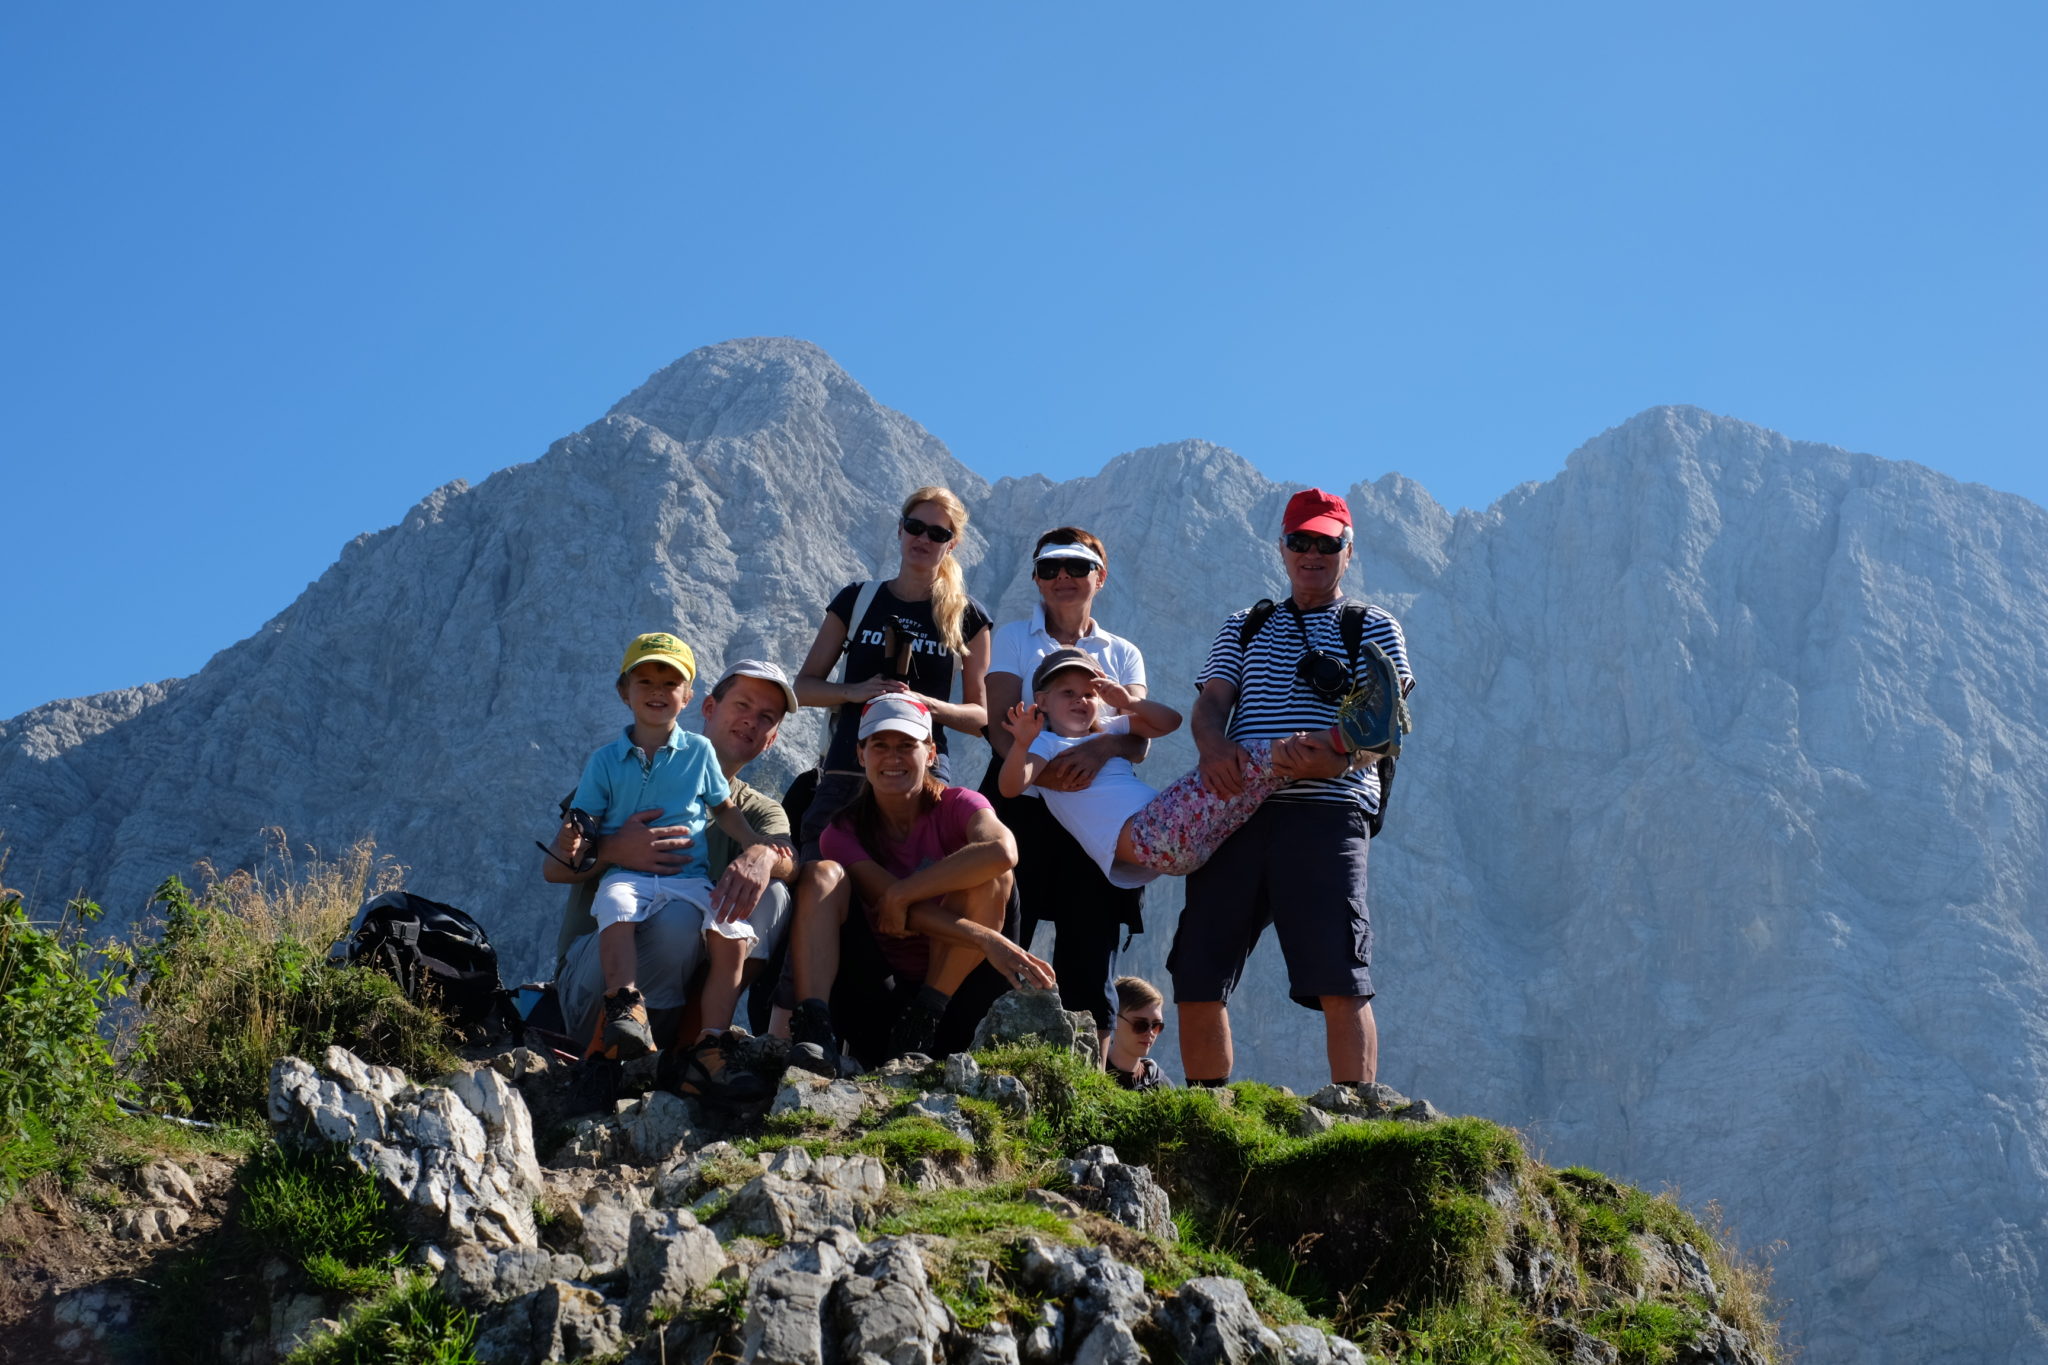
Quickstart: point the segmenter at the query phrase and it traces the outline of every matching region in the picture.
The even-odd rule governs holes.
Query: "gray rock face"
[[[1085,1206],[1099,1209],[1109,1217],[1139,1231],[1170,1240],[1178,1239],[1178,1229],[1172,1220],[1169,1197],[1145,1167],[1122,1164],[1112,1148],[1100,1144],[1084,1150],[1066,1164],[1073,1196]]]
[[[1384,1071],[1407,1091],[1523,1127],[1549,1156],[1716,1201],[1752,1245],[1783,1241],[1775,1281],[1792,1301],[1790,1331],[1811,1362],[1971,1362],[2048,1353],[2048,1293],[2037,1253],[2048,1231],[2048,963],[2037,912],[2048,883],[2048,513],[2023,500],[1685,408],[1659,408],[1593,439],[1552,479],[1454,516],[1397,473],[1348,489],[1361,547],[1347,588],[1400,614],[1422,681],[1392,813],[1371,860]],[[1079,523],[1105,536],[1114,568],[1097,617],[1144,648],[1155,696],[1182,701],[1224,611],[1282,589],[1272,538],[1287,493],[1233,453],[1193,441],[1121,455],[1092,479],[983,481],[804,342],[757,339],[693,352],[534,462],[432,492],[394,526],[360,538],[288,608],[191,678],[49,705],[0,723],[0,816],[16,885],[84,888],[125,924],[160,878],[206,856],[222,867],[262,862],[268,826],[332,852],[372,834],[425,894],[484,911],[513,977],[546,970],[559,899],[526,861],[584,756],[622,721],[607,673],[626,637],[662,626],[683,634],[708,672],[744,655],[800,661],[833,590],[892,569],[896,502],[920,482],[950,484],[975,515],[961,552],[973,591],[1004,621],[1036,600],[1024,566],[1035,529]],[[1324,1080],[1314,1018],[1290,1006],[1270,942],[1255,954],[1232,1011],[1240,1073],[1311,1090]],[[1181,899],[1171,878],[1153,889],[1128,967],[1157,979]],[[750,777],[775,788],[817,753],[821,715],[805,713]],[[1168,781],[1190,763],[1185,732],[1155,746],[1148,773]],[[964,742],[958,776],[977,777],[980,746]]]

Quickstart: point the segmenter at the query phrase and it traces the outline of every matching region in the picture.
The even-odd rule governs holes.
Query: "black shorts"
[[[1322,996],[1371,999],[1371,929],[1366,900],[1369,830],[1367,813],[1356,804],[1268,801],[1186,881],[1186,898],[1167,963],[1176,1003],[1227,1002],[1259,937],[1269,922],[1275,928],[1287,968],[1290,996],[1298,1003],[1317,1009]]]

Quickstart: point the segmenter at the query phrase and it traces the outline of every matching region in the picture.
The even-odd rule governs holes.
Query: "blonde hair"
[[[931,601],[934,624],[944,645],[956,655],[964,652],[965,642],[960,631],[969,599],[956,553],[970,523],[966,505],[950,490],[941,486],[924,486],[912,492],[902,506],[901,515],[908,516],[912,508],[927,502],[938,504],[954,522],[954,551],[941,559],[933,581]]]

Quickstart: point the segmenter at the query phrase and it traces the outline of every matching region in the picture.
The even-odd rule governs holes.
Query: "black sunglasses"
[[[1304,531],[1294,531],[1286,534],[1283,543],[1289,551],[1297,553],[1316,553],[1326,555],[1335,555],[1349,543],[1348,538],[1342,538]]]
[[[922,535],[934,544],[945,544],[954,538],[955,532],[945,527],[929,524],[911,516],[906,515],[900,518],[900,526],[903,532],[914,537]]]
[[[1068,577],[1078,579],[1087,577],[1097,567],[1088,561],[1072,558],[1043,559],[1036,563],[1035,572],[1037,579],[1045,581],[1055,580],[1062,572]]]
[[[1148,1020],[1140,1019],[1135,1019],[1126,1014],[1119,1016],[1138,1033],[1149,1034],[1163,1032],[1165,1025],[1164,1018]]]

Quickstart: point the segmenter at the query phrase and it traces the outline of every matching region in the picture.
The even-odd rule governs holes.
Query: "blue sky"
[[[1649,405],[1680,401],[2048,501],[2041,425],[2047,225],[2041,87],[2048,9],[2024,4],[1636,4],[940,6],[922,5],[9,6],[0,17],[0,123],[8,212],[0,216],[0,493],[13,569],[0,627],[0,717],[48,700],[191,672],[288,603],[359,532],[388,525],[432,486],[533,458],[668,361],[706,342],[762,333],[806,336],[985,475],[1090,473],[1122,450],[1192,436],[1231,445],[1274,477],[1339,485],[1399,469],[1451,506],[1484,506],[1519,482],[1551,476],[1578,443]]]

